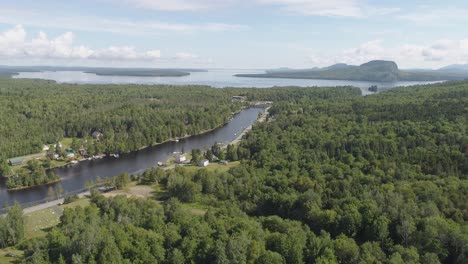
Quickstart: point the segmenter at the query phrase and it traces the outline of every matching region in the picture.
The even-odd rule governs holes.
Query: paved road
[[[57,207],[58,205],[63,204],[64,200],[65,199],[58,199],[49,202],[26,208],[23,209],[23,213],[25,214],[34,212],[45,209],[53,207]],[[88,192],[84,192],[77,195],[80,197],[80,198],[91,194],[90,193],[88,190]]]

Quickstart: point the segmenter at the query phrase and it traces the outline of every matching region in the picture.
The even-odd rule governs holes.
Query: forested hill
[[[358,66],[343,64],[336,64],[328,67],[299,70],[291,70],[293,69],[268,71],[264,74],[238,74],[237,77],[253,77],[276,78],[318,79],[343,80],[371,81],[376,82],[416,81],[458,80],[468,79],[468,71],[425,70],[400,70],[395,62],[391,61],[384,61],[378,60],[368,62]]]
[[[363,97],[357,96],[352,88],[269,89],[248,92],[250,97],[275,96],[277,101],[271,109],[271,119],[255,126],[231,157],[242,160],[240,165],[225,172],[179,168],[165,171],[158,169],[147,171],[138,179],[141,184],[155,184],[167,190],[171,198],[161,204],[151,200],[128,199],[124,196],[109,199],[94,194],[90,207],[65,210],[59,226],[49,231],[47,236],[25,241],[20,247],[25,250],[25,261],[32,263],[50,262],[55,263],[266,263],[468,263],[468,143],[467,128],[468,82],[435,85],[400,88],[384,93]],[[192,214],[187,205],[208,208],[206,214]]]

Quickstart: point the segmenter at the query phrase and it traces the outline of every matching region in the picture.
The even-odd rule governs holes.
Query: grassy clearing
[[[87,198],[81,198],[71,203],[58,206],[62,209],[62,210],[66,208],[74,208],[79,206],[83,208],[89,205],[90,204],[90,200]]]
[[[72,138],[64,138],[59,142],[61,143],[63,148],[68,149],[66,148],[70,148],[72,142]]]
[[[31,238],[44,236],[46,234],[46,230],[59,224],[60,217],[56,211],[52,208],[45,209],[30,213],[24,215],[25,222],[25,226],[26,238],[30,239]],[[66,208],[73,208],[78,206],[85,207],[90,203],[88,198],[82,198],[72,203],[59,206],[59,210],[63,210]]]
[[[25,223],[25,232],[26,238],[31,239],[31,238],[45,236],[46,232],[43,230],[56,226],[59,222],[60,216],[52,208],[48,208],[42,210],[30,213],[24,215]]]
[[[23,256],[23,251],[15,249],[16,248],[6,248],[4,249],[0,249],[0,263],[4,264],[12,263],[16,263],[20,261]],[[5,255],[9,254],[9,253],[15,255],[15,257],[8,257]]]
[[[186,166],[184,167],[187,168],[189,170],[198,171],[196,170],[204,169],[208,170],[208,171],[220,173],[226,172],[230,169],[234,167],[239,165],[241,163],[238,161],[234,161],[236,162],[230,162],[226,165],[224,165],[220,163],[209,163],[211,164],[207,167],[200,167],[192,165]]]

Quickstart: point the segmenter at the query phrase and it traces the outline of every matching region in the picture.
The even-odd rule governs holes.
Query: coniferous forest
[[[274,100],[267,122],[257,124],[235,150],[239,164],[226,172],[210,171],[206,169],[192,170],[182,167],[171,170],[151,169],[135,179],[141,184],[158,184],[168,191],[166,199],[130,199],[123,196],[107,198],[93,191],[90,206],[66,209],[57,226],[48,231],[46,236],[23,241],[0,228],[0,240],[5,245],[16,245],[25,252],[25,263],[332,263],[468,263],[468,82],[456,82],[400,88],[368,96],[361,96],[359,90],[351,87],[325,88],[217,89],[202,87],[123,87],[103,86],[102,96],[89,96],[99,87],[89,86],[58,85],[44,82],[44,86],[59,86],[65,90],[42,88],[43,98],[35,94],[34,88],[0,89],[3,98],[14,95],[24,98],[20,106],[12,102],[0,105],[12,112],[17,106],[25,111],[24,115],[15,117],[31,129],[25,130],[18,123],[1,120],[4,131],[15,131],[8,142],[21,138],[28,146],[35,140],[42,142],[62,136],[79,137],[88,136],[93,129],[113,130],[113,137],[106,135],[110,142],[118,141],[120,133],[129,133],[142,141],[123,141],[125,146],[130,148],[214,127],[225,121],[241,105],[229,103],[230,96],[242,94],[250,100]],[[199,204],[209,209],[203,214],[192,214],[185,204]],[[157,120],[165,129],[147,127],[148,119]],[[11,145],[1,143],[3,151],[17,154]],[[42,115],[51,121],[43,126],[34,117]],[[46,114],[50,108],[61,109],[61,114]],[[34,136],[29,140],[21,131],[30,131]],[[3,113],[0,118],[14,118]],[[188,119],[193,128],[184,123]]]

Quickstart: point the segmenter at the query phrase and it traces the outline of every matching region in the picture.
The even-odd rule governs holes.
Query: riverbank
[[[234,118],[223,126],[201,135],[195,135],[186,139],[182,139],[178,142],[171,141],[157,146],[151,146],[146,149],[122,155],[118,158],[112,158],[108,157],[93,161],[81,162],[72,166],[55,169],[54,171],[63,180],[59,183],[63,194],[74,194],[89,190],[86,185],[91,181],[95,182],[100,179],[107,179],[123,173],[134,174],[142,173],[150,168],[156,167],[158,161],[164,161],[171,157],[174,152],[179,152],[183,150],[188,152],[193,149],[205,149],[216,143],[220,143],[229,144],[244,128],[249,126],[256,121],[264,109],[249,108],[239,113],[233,113]],[[26,190],[12,192],[8,192],[3,178],[0,189],[0,200],[9,205],[13,205],[14,201],[18,201],[24,207],[29,207],[41,203],[50,201],[50,197],[57,185],[33,188]],[[229,119],[228,115],[225,120]]]
[[[61,181],[60,177],[59,179],[55,180],[45,183],[36,185],[26,186],[17,187],[11,188],[7,188],[8,191],[17,191],[29,189],[34,188],[40,186],[44,186],[51,185],[57,183]]]
[[[251,125],[247,127],[229,144],[234,145],[236,145],[240,143],[242,139],[246,134],[252,130],[253,125]],[[267,107],[260,117],[258,118],[256,122],[262,123],[262,122],[266,121],[266,120],[269,115],[269,111],[270,107]]]

